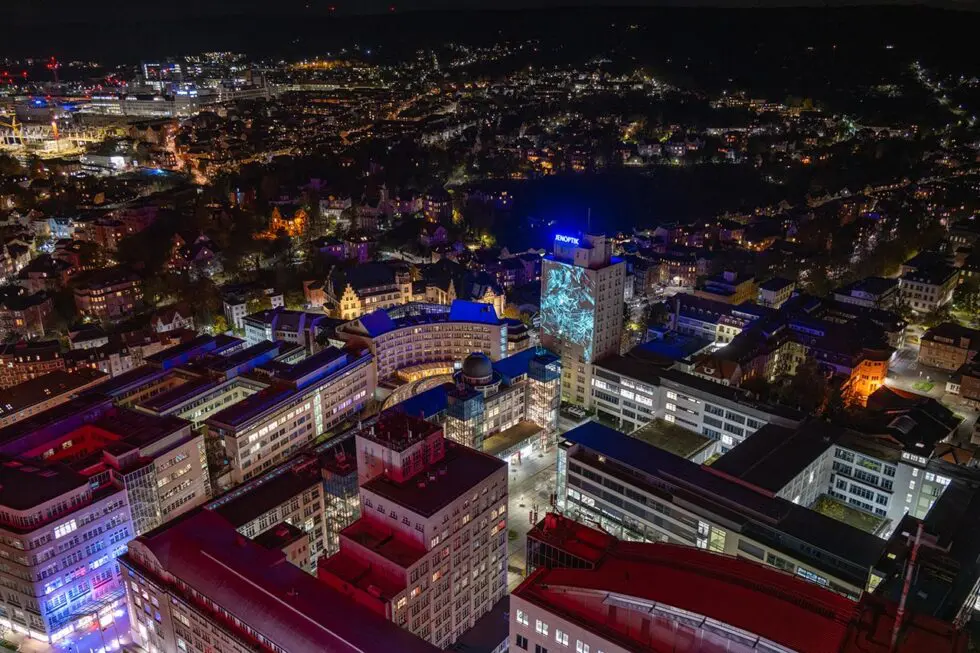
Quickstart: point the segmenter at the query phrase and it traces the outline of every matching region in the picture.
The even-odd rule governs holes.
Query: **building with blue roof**
[[[506,321],[498,317],[493,305],[456,299],[448,306],[440,304],[412,303],[368,313],[337,327],[335,333],[337,339],[358,348],[367,348],[374,355],[378,381],[384,383],[411,382],[437,375],[449,375],[472,352],[481,352],[495,362],[505,357],[511,349]]]

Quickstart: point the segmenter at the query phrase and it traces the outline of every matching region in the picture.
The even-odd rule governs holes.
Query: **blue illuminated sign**
[[[577,247],[579,244],[579,238],[571,236],[563,235],[559,234],[555,236],[555,242],[570,244]]]

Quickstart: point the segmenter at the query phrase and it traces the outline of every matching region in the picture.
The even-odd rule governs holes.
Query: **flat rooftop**
[[[505,430],[492,435],[484,439],[482,449],[485,453],[496,456],[509,450],[532,437],[540,433],[544,430],[535,423],[531,421],[524,420]]]
[[[445,457],[437,463],[436,480],[422,482],[420,478],[413,478],[404,483],[397,483],[384,476],[380,476],[362,485],[362,489],[373,493],[421,515],[431,516],[488,479],[494,473],[506,467],[506,463],[498,458],[469,448],[446,439],[445,446]]]
[[[712,466],[713,470],[740,480],[773,494],[777,493],[829,448],[839,435],[840,428],[819,420],[811,420],[795,430],[771,424],[765,425],[715,461]]]
[[[382,526],[371,519],[362,517],[341,531],[341,538],[345,538],[384,558],[403,569],[410,567],[426,555],[426,550],[421,544],[407,540],[400,534]]]
[[[321,473],[315,456],[308,454],[301,454],[287,463],[272,470],[233,489],[209,503],[205,506],[219,514],[237,529],[322,482]]]
[[[58,396],[68,395],[87,385],[96,384],[109,378],[107,374],[98,370],[90,368],[81,368],[72,373],[61,370],[57,370],[36,378],[18,384],[5,390],[3,399],[0,403],[0,419],[15,414],[20,411]]]
[[[695,432],[660,419],[655,419],[629,435],[666,451],[688,459],[708,447],[714,440]]]
[[[401,653],[435,653],[438,649],[356,603],[285,560],[281,551],[268,550],[238,534],[232,525],[212,511],[202,510],[141,536],[136,541],[162,568],[227,612],[230,617],[225,628],[250,645],[257,645],[253,637],[235,627],[231,619],[237,619],[259,633],[280,650],[296,653],[319,651],[334,653],[363,653],[367,651],[397,651]],[[131,550],[123,559],[123,564],[143,569]],[[170,585],[170,590],[180,594],[179,586]]]
[[[0,455],[0,507],[17,511],[27,511],[34,507],[57,498],[67,493],[76,491],[88,485],[89,478],[61,464],[47,464],[41,461],[17,459],[6,455]]]
[[[869,570],[879,558],[884,544],[883,540],[741,482],[727,474],[719,474],[711,467],[699,465],[595,422],[588,422],[564,434],[565,440],[585,447],[569,457],[583,465],[602,468],[622,481],[662,495],[664,479],[671,485],[671,495],[708,513],[717,515],[739,527],[742,533],[810,564],[833,576],[850,578],[853,585],[864,586]],[[834,560],[828,560],[828,555],[850,564],[846,569]],[[790,539],[805,545],[810,552],[793,546]]]

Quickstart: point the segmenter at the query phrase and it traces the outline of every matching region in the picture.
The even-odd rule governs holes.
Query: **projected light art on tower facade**
[[[545,291],[541,299],[542,330],[551,337],[581,346],[583,350],[582,358],[586,362],[591,362],[595,319],[595,303],[592,282],[587,269],[555,261],[546,261],[546,269],[547,281]]]

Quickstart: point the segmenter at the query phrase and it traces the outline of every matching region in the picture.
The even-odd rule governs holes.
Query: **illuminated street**
[[[537,505],[539,520],[549,508],[550,499],[555,487],[555,468],[557,448],[553,447],[549,453],[523,459],[520,465],[511,463],[510,468],[509,497],[509,513],[508,526],[511,533],[516,533],[517,537],[509,540],[508,555],[508,589],[511,590],[521,582],[525,567],[525,542],[527,533],[531,527],[530,514]]]

